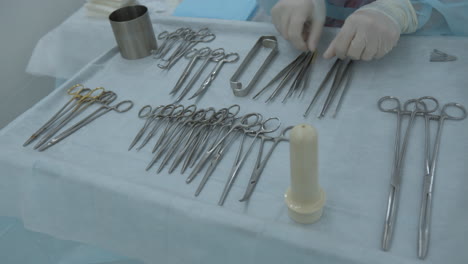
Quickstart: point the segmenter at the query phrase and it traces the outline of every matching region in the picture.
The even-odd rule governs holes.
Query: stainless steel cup
[[[139,59],[150,55],[152,50],[157,49],[157,44],[147,7],[140,5],[133,6],[129,6],[118,9],[111,13],[109,16],[110,23],[118,46],[121,54],[123,58],[131,60],[135,59]]]

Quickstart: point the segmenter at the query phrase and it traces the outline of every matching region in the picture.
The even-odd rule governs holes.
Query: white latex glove
[[[290,41],[298,50],[309,50],[314,51],[320,38],[325,20],[326,15],[325,0],[280,0],[273,8],[271,12],[272,16],[272,21],[277,29],[285,39]]]
[[[364,6],[347,18],[341,30],[329,46],[324,54],[324,58],[331,58],[336,56],[342,59],[346,57],[356,60],[369,60],[381,58],[386,54],[397,44],[400,34],[405,33],[411,33],[416,31],[418,24],[417,16],[413,7],[409,0],[377,0],[374,2]]]

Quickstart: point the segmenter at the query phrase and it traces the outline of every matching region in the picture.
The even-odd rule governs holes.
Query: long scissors
[[[434,145],[432,155],[432,161],[430,156],[428,143],[426,140],[426,171],[424,177],[422,200],[420,212],[418,236],[418,257],[422,259],[426,257],[428,251],[430,232],[431,214],[432,206],[433,190],[436,167],[440,146],[443,125],[445,120],[462,120],[466,118],[467,114],[466,109],[461,105],[457,103],[448,103],[443,106],[438,121],[438,127]],[[446,109],[453,108],[461,110],[462,114],[459,116],[450,115]],[[426,130],[430,129],[426,120]],[[425,137],[428,138],[428,131]]]
[[[246,190],[243,197],[238,201],[243,202],[248,200],[253,192],[258,182],[260,177],[270,158],[273,152],[279,143],[285,141],[289,141],[289,139],[286,135],[287,132],[293,128],[293,125],[285,128],[281,131],[280,135],[276,137],[271,137],[264,135],[259,136],[261,140],[256,162],[250,179]],[[273,140],[273,144],[266,155],[264,159],[262,160],[264,145],[265,141],[269,140]]]
[[[218,63],[216,65],[209,75],[205,80],[200,87],[189,99],[189,100],[199,96],[199,95],[204,94],[216,77],[224,64],[225,63],[234,63],[238,61],[240,57],[238,53],[230,53],[226,54],[222,57],[218,59],[212,59]]]
[[[426,114],[434,112],[438,107],[438,103],[436,99],[432,97],[425,97],[415,100],[408,100],[404,105],[402,110],[401,104],[398,98],[390,96],[385,96],[378,101],[378,107],[381,111],[395,113],[397,114],[397,128],[395,140],[394,155],[394,160],[392,168],[392,173],[387,207],[382,240],[382,249],[386,251],[389,249],[395,224],[398,205],[398,201],[402,175],[402,171],[403,163],[411,130],[414,124],[415,117],[419,113],[424,113]],[[401,148],[400,147],[400,142],[401,118],[402,114],[410,104],[414,104],[414,108],[411,112]],[[436,103],[434,109],[427,110],[427,108],[421,108],[421,104],[419,103],[425,100],[431,100]],[[393,102],[397,105],[392,108],[384,107],[385,102]]]

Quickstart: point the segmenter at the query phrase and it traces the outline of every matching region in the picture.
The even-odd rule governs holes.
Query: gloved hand
[[[277,29],[285,39],[290,41],[298,50],[309,50],[314,51],[320,38],[325,20],[326,14],[325,4],[324,0],[280,0],[273,8],[271,12],[273,22]]]
[[[348,57],[355,60],[369,60],[381,58],[391,50],[397,43],[401,33],[411,33],[415,31],[417,27],[417,18],[414,9],[408,0],[378,0],[359,9],[354,13],[348,17],[339,33],[331,43],[324,54],[324,58],[328,59],[336,56],[342,59]]]

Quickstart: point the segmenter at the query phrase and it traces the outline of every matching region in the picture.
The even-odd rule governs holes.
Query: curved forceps
[[[448,103],[443,106],[441,110],[435,142],[432,153],[432,160],[424,177],[422,199],[420,212],[418,236],[418,257],[422,259],[426,257],[428,251],[430,232],[431,215],[433,190],[436,166],[439,152],[442,130],[445,120],[461,120],[465,119],[467,115],[467,111],[461,104],[455,103]],[[455,108],[461,110],[462,114],[459,116],[450,115],[446,110],[451,108]],[[430,156],[428,152],[426,152],[426,162],[429,162]]]
[[[411,130],[413,126],[415,118],[418,113],[433,113],[438,107],[438,101],[432,97],[424,97],[417,99],[408,100],[404,105],[402,110],[400,101],[395,97],[387,96],[382,98],[378,102],[378,106],[381,111],[397,113],[397,130],[395,140],[395,146],[394,148],[395,152],[391,178],[390,189],[388,199],[382,242],[382,249],[386,251],[389,249],[395,224],[398,205],[398,200],[402,174],[402,166]],[[410,116],[401,148],[400,147],[400,142],[401,114],[411,104],[415,104]],[[430,100],[435,102],[435,107],[429,110],[420,107],[420,102],[424,102],[424,100]],[[391,101],[396,102],[396,106],[392,108],[385,108],[383,105],[385,101]]]
[[[275,117],[266,119],[263,123],[258,124],[259,128],[257,131],[252,131],[254,135],[250,145],[243,156],[243,147],[245,139],[248,133],[245,133],[241,143],[233,166],[227,182],[226,183],[225,187],[218,203],[218,205],[222,206],[234,182],[237,177],[240,170],[243,164],[253,148],[253,147],[257,141],[256,140],[259,135],[273,132],[279,129],[281,125],[279,118]],[[275,120],[279,123],[271,129],[266,129],[268,122]]]
[[[286,133],[294,127],[290,126],[282,130],[279,136],[275,137],[271,137],[264,135],[259,136],[261,140],[259,151],[255,165],[252,174],[245,192],[243,196],[239,201],[242,202],[246,201],[249,199],[255,188],[264,169],[277,145],[281,142],[285,141],[289,141],[289,137],[286,136]],[[266,140],[272,140],[273,144],[263,160],[262,159],[264,144]]]

